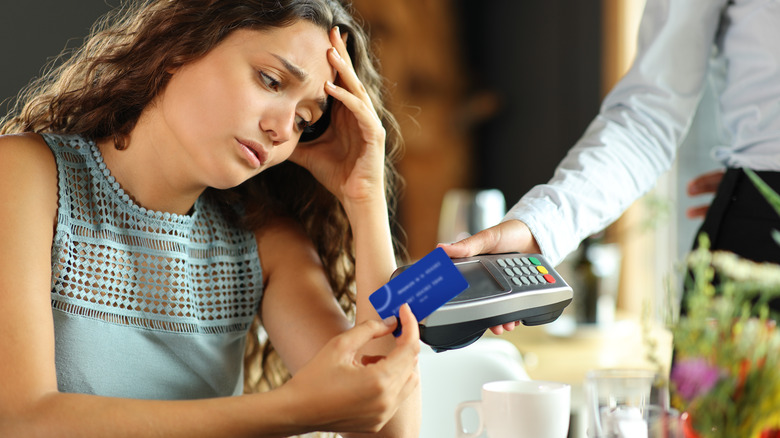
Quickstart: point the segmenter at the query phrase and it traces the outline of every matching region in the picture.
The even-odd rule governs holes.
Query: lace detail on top
[[[216,207],[201,199],[197,201],[191,215],[179,215],[148,210],[134,203],[110,174],[95,143],[76,136],[47,135],[43,136],[56,156],[59,174],[59,203],[58,221],[52,253],[52,306],[64,312],[124,326],[181,333],[230,333],[247,329],[257,311],[262,289],[262,278],[255,240],[251,232],[230,226]]]

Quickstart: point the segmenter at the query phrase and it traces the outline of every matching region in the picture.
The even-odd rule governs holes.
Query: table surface
[[[590,369],[613,368],[637,368],[656,369],[648,354],[653,351],[664,368],[662,372],[667,372],[671,357],[672,334],[664,327],[656,323],[646,324],[637,316],[618,312],[614,322],[600,325],[581,325],[568,336],[558,336],[546,325],[529,327],[521,325],[512,331],[499,336],[513,343],[522,354],[526,370],[531,378],[539,380],[548,380],[580,385],[584,380],[586,374]],[[648,339],[655,343],[655,348],[648,345]]]

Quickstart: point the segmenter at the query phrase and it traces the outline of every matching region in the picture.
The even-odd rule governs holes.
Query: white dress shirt
[[[585,238],[612,223],[637,199],[652,188],[661,174],[669,169],[692,123],[707,81],[717,94],[720,144],[712,145],[713,157],[725,166],[780,171],[780,0],[647,0],[639,31],[636,59],[629,71],[606,97],[597,117],[559,165],[550,181],[531,190],[507,213],[505,219],[520,219],[528,225],[545,256],[556,265]]]

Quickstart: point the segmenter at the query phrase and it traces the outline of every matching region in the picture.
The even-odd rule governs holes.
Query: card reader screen
[[[468,283],[469,287],[450,301],[450,303],[462,302],[500,294],[508,291],[503,288],[483,264],[479,261],[469,261],[471,262],[456,263],[456,266]]]

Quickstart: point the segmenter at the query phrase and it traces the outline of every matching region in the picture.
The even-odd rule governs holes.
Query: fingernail
[[[336,58],[341,59],[339,52],[337,51],[335,47],[331,47],[331,50],[333,54]]]
[[[335,26],[334,27],[335,31],[340,35],[341,34],[340,29],[338,25],[337,25]]]
[[[335,89],[335,84],[330,81],[326,81],[326,86],[332,89]]]
[[[383,321],[384,324],[389,327],[393,327],[397,325],[397,320],[396,316],[392,315],[391,316],[384,318]]]

